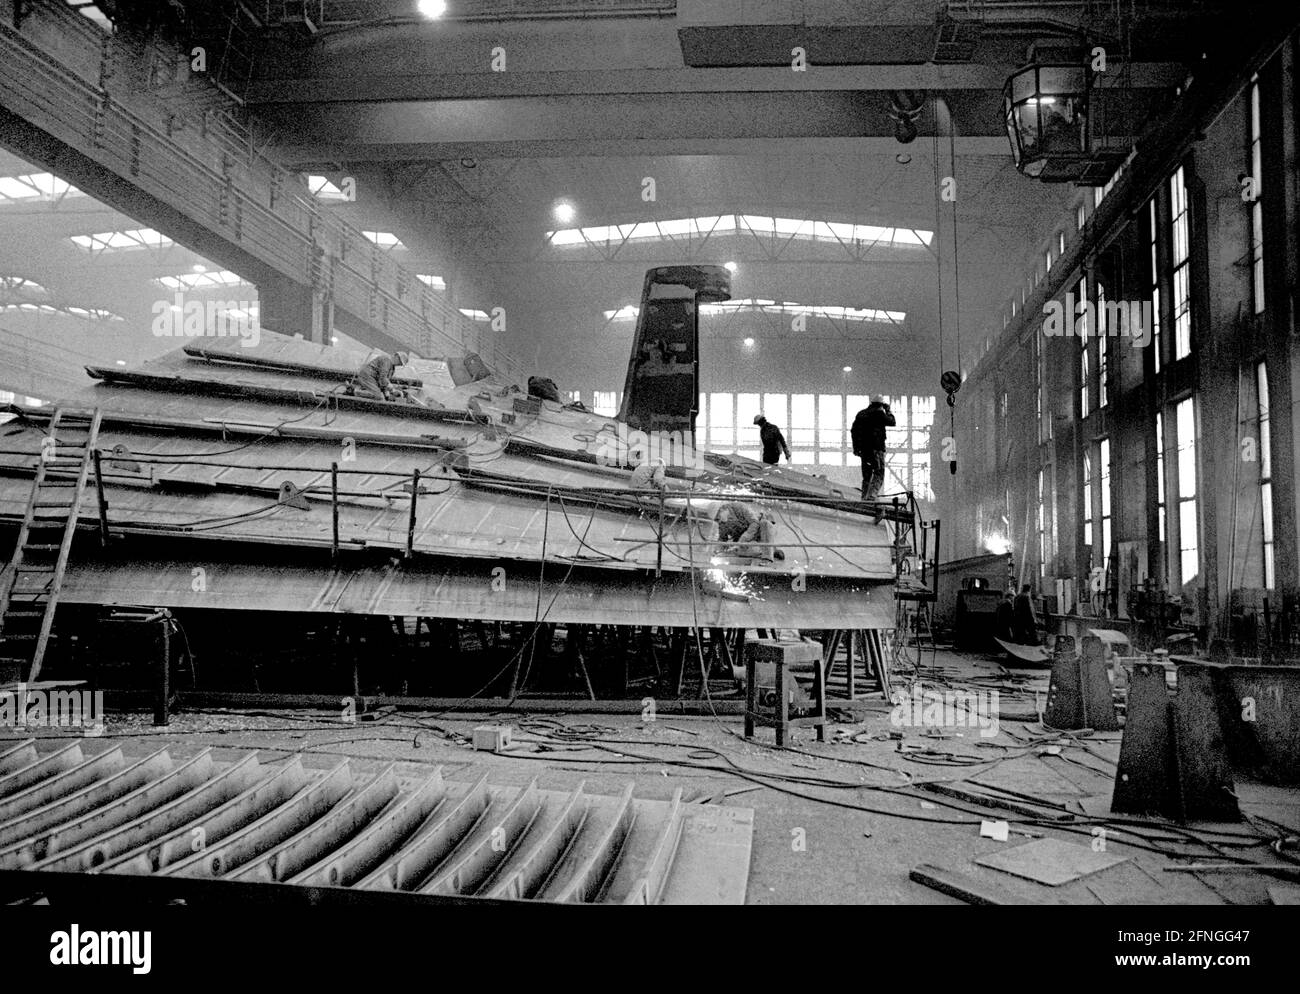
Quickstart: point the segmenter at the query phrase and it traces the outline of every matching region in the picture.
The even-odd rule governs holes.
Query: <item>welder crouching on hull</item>
[[[776,546],[776,521],[768,512],[756,511],[747,504],[735,500],[720,503],[710,511],[713,533],[711,537],[719,553],[730,553],[770,560],[785,560],[785,553]]]

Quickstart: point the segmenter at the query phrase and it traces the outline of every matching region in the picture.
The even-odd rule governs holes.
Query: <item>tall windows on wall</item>
[[[1257,402],[1258,408],[1258,456],[1260,471],[1260,506],[1262,526],[1262,548],[1264,583],[1265,588],[1275,588],[1274,540],[1271,473],[1271,427],[1269,413],[1269,398],[1266,363],[1260,361],[1256,367]]]
[[[1163,426],[1163,416],[1157,412],[1155,422],[1155,436],[1157,483],[1157,510],[1158,526],[1157,536],[1163,547],[1167,547],[1168,539],[1166,516],[1167,497],[1164,453],[1165,449]]]
[[[1265,307],[1263,224],[1262,196],[1263,192],[1260,87],[1258,77],[1252,77],[1250,91],[1250,171],[1252,203],[1251,208],[1251,257],[1254,313],[1261,313]]]
[[[857,412],[870,404],[869,395],[714,392],[700,397],[699,445],[724,453],[737,453],[757,458],[760,440],[752,419],[759,413],[783,430],[792,451],[792,463],[812,468],[857,467],[848,430]],[[921,500],[933,500],[930,466],[930,437],[936,411],[935,396],[888,397],[897,425],[887,431],[886,482],[882,492],[912,491]],[[852,470],[837,475],[846,480],[856,475]],[[597,393],[597,403],[606,394]]]
[[[1196,425],[1194,399],[1189,397],[1177,403],[1175,408],[1176,458],[1180,578],[1180,583],[1186,585],[1197,576],[1199,569],[1199,537],[1196,476]]]
[[[1174,334],[1174,359],[1183,359],[1191,354],[1191,303],[1190,282],[1191,276],[1188,204],[1184,168],[1180,166],[1170,178],[1171,251]]]
[[[1081,279],[1076,286],[1074,332],[1079,342],[1080,400],[1080,418],[1087,418],[1090,413],[1090,367],[1088,345],[1088,289],[1086,279]]]
[[[1044,431],[1043,389],[1044,365],[1042,356],[1044,345],[1041,329],[1033,338],[1033,354],[1035,385],[1035,415],[1039,442],[1042,443],[1046,438]]]
[[[756,393],[737,393],[735,399],[736,443],[739,448],[752,450],[760,448],[759,429],[753,423],[754,417],[763,412],[760,402],[760,395]]]
[[[1100,441],[1099,466],[1101,529],[1101,564],[1109,575],[1112,535],[1111,467],[1110,439],[1106,438]]]
[[[787,436],[793,450],[792,461],[798,464],[815,464],[816,402],[816,397],[812,394],[793,394],[791,398],[791,411],[790,430]]]
[[[1092,497],[1093,491],[1092,462],[1090,453],[1086,452],[1083,455],[1082,480],[1083,484],[1081,489],[1080,502],[1082,507],[1083,525],[1083,543],[1087,552],[1091,554],[1093,543],[1093,518]]]
[[[887,429],[886,485],[896,490],[911,490],[921,499],[933,499],[930,470],[930,435],[936,411],[935,396],[892,397],[891,408],[897,423],[894,428]],[[849,408],[849,422],[859,408],[850,403]]]
[[[920,499],[933,499],[930,452],[932,431],[937,411],[937,398],[933,395],[915,395],[910,398],[909,416],[910,432],[909,457],[910,488]]]
[[[1161,368],[1161,346],[1160,301],[1158,252],[1159,230],[1157,219],[1157,202],[1154,196],[1148,204],[1150,241],[1150,297],[1152,304],[1151,318],[1152,322],[1151,335],[1151,347],[1154,360],[1154,370],[1158,373]]]
[[[1039,443],[1045,443],[1053,438],[1053,430],[1051,415],[1051,406],[1048,401],[1047,382],[1046,341],[1040,326],[1034,338],[1035,405]]]
[[[845,420],[844,416],[845,396],[838,394],[823,394],[818,397],[817,464],[835,466],[844,465],[845,460],[844,441]]]
[[[1044,471],[1040,469],[1037,476],[1037,506],[1036,521],[1039,559],[1038,570],[1040,580],[1044,579],[1046,574],[1047,548],[1045,522],[1044,480]]]
[[[732,449],[735,445],[735,420],[733,394],[728,393],[714,393],[709,396],[708,415],[708,438],[707,443],[710,448]]]
[[[1098,408],[1104,408],[1108,403],[1108,351],[1107,346],[1110,330],[1104,289],[1099,283],[1097,287],[1096,318],[1097,360]]]

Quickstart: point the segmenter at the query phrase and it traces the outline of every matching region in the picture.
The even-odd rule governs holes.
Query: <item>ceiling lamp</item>
[[[572,222],[576,216],[576,211],[572,204],[564,201],[560,201],[555,204],[553,210],[556,221],[561,224],[568,224]]]
[[[446,13],[447,5],[445,0],[417,0],[417,10],[420,15],[428,19],[437,19]]]

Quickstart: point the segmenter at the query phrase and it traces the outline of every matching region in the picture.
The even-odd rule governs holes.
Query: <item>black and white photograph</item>
[[[0,0],[0,893],[7,963],[36,977],[238,983],[255,968],[290,982],[350,961],[375,983],[382,969],[558,969],[613,980],[587,956],[630,948],[698,976],[724,962],[808,964],[849,950],[1016,971],[988,950],[1026,945],[1025,978],[1207,975],[1224,984],[1283,966],[1299,903],[1300,845],[1300,7],[1248,0]]]

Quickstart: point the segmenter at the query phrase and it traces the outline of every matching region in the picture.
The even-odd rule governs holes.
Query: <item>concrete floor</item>
[[[303,751],[319,764],[345,754],[361,772],[396,759],[418,774],[439,763],[451,779],[465,779],[489,769],[493,783],[524,783],[536,775],[542,788],[569,789],[585,778],[589,792],[615,793],[632,778],[638,797],[667,799],[680,786],[687,800],[710,798],[727,805],[753,808],[755,825],[747,901],[754,904],[909,904],[960,903],[907,877],[916,864],[932,863],[999,887],[1027,903],[1136,904],[1269,903],[1267,888],[1280,882],[1264,875],[1166,872],[1179,862],[1222,862],[1211,849],[1184,842],[1154,821],[1144,831],[1150,844],[1183,854],[1182,860],[1136,847],[1133,837],[1106,831],[1105,850],[1128,861],[1056,888],[972,864],[976,858],[1050,835],[1088,848],[1094,844],[1094,822],[1068,830],[1021,823],[1029,816],[975,806],[918,789],[917,783],[963,780],[1001,786],[1083,814],[1082,802],[1094,813],[1107,810],[1120,738],[1118,733],[1075,739],[1047,733],[1037,721],[1037,706],[1046,696],[1046,670],[1007,670],[991,659],[942,651],[919,672],[923,689],[957,684],[999,691],[1000,730],[988,738],[972,727],[897,727],[879,693],[838,703],[824,743],[815,743],[811,729],[799,729],[793,750],[775,750],[770,729],[760,729],[755,742],[742,739],[742,718],[671,715],[671,704],[660,703],[656,720],[644,722],[639,715],[498,715],[492,720],[514,725],[516,741],[507,755],[473,752],[464,740],[488,715],[435,716],[401,712],[375,722],[343,723],[336,714],[296,711],[265,715],[193,713],[178,715],[167,729],[154,729],[145,714],[110,717],[103,742],[119,741],[130,754],[167,745],[177,757],[210,745],[233,754],[252,748]],[[1286,825],[1300,825],[1300,792],[1242,788],[1243,807]],[[1214,837],[1230,853],[1267,861],[1271,855],[1262,845],[1242,845],[1254,837],[1248,826],[1218,826]],[[1006,842],[980,837],[980,820],[1010,819],[1011,835]],[[715,768],[731,764],[767,782],[765,787]],[[554,737],[561,727],[589,737],[577,743]],[[833,785],[783,782],[785,776],[833,781]]]

